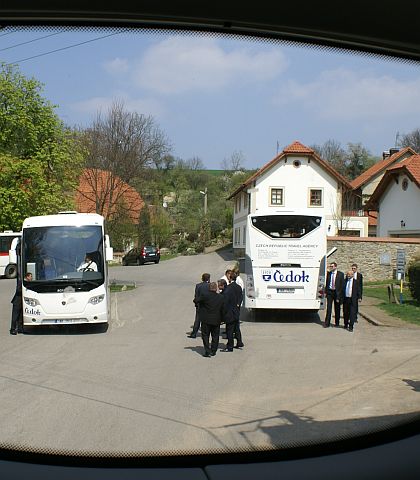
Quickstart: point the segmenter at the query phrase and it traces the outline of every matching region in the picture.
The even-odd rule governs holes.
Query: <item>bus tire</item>
[[[16,278],[17,274],[17,265],[15,264],[8,264],[5,268],[5,277],[8,279],[12,279]]]

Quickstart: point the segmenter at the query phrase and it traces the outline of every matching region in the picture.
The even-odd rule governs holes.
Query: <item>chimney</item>
[[[389,150],[390,156],[391,156],[396,153],[398,153],[400,149],[398,148],[392,148]]]
[[[389,150],[387,151],[383,151],[382,155],[383,159],[384,160],[389,157],[390,157],[390,152]]]

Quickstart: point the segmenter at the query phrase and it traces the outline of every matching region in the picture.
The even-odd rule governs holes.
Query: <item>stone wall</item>
[[[338,265],[338,269],[345,272],[354,263],[358,264],[359,270],[364,276],[365,281],[369,281],[395,278],[397,249],[404,249],[406,257],[406,266],[414,256],[420,256],[420,238],[416,238],[410,239],[406,238],[358,237],[328,237],[327,242],[328,246],[327,250],[330,251],[333,247],[337,247],[337,251],[329,257],[328,261],[336,261]],[[383,264],[386,256],[390,257],[390,265]]]

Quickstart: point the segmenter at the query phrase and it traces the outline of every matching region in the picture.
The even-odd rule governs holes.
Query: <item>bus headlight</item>
[[[37,299],[26,297],[24,297],[24,300],[26,304],[32,307],[34,307],[38,305],[40,305],[40,303]]]
[[[89,301],[89,303],[93,305],[97,305],[98,304],[104,300],[105,295],[101,294],[103,295],[98,295],[90,298]]]

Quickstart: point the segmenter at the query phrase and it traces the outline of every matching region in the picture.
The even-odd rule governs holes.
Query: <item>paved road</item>
[[[115,454],[141,452],[145,453],[267,448],[292,445],[310,440],[325,440],[383,427],[391,422],[402,422],[420,410],[420,330],[380,328],[360,319],[353,334],[341,329],[323,329],[318,315],[288,314],[242,323],[245,349],[231,353],[220,352],[211,359],[202,357],[201,339],[186,338],[195,315],[192,300],[194,285],[204,271],[209,271],[215,280],[232,264],[231,259],[213,254],[185,257],[139,267],[115,267],[110,270],[112,278],[138,281],[137,290],[114,294],[114,319],[107,333],[90,333],[85,329],[52,329],[33,334],[13,336],[8,335],[13,281],[0,280],[0,433],[0,445],[82,453],[91,452]]]

